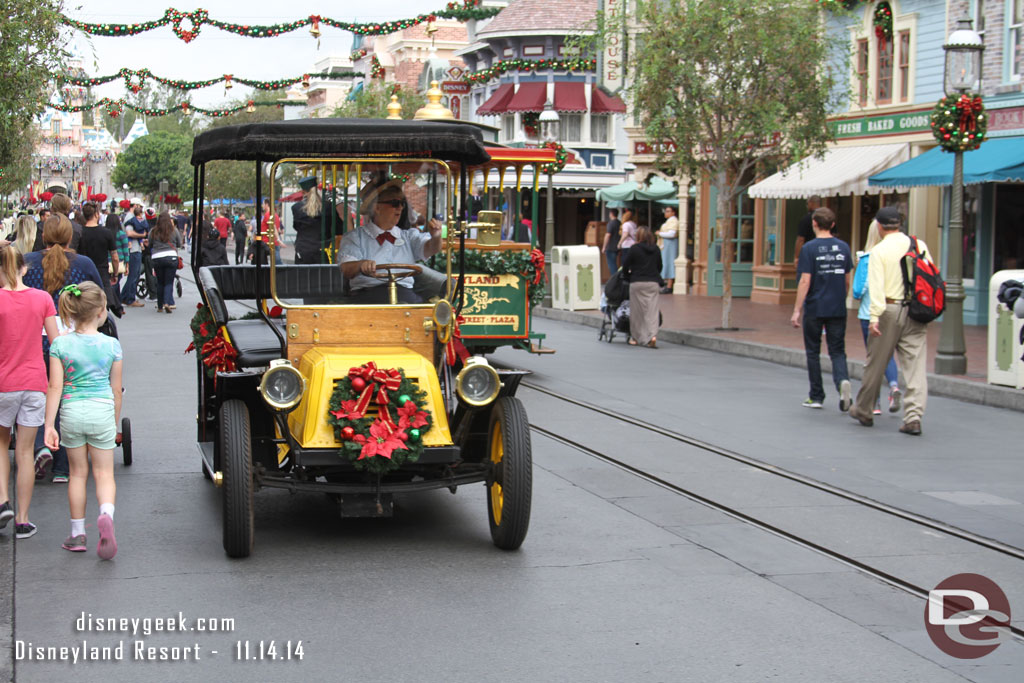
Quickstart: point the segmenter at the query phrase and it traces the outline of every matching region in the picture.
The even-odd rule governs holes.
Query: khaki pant
[[[923,418],[927,397],[926,363],[927,359],[926,325],[909,318],[906,307],[899,304],[887,304],[884,312],[879,319],[880,337],[868,336],[868,358],[861,386],[854,405],[858,414],[865,416],[871,416],[888,361],[895,349],[906,383],[906,390],[904,398],[904,423]]]

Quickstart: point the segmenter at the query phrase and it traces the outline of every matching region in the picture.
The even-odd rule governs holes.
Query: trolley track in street
[[[632,426],[768,473],[855,503],[927,528],[1020,560],[1024,560],[1024,549],[921,515],[896,507],[827,483],[774,465],[647,422],[587,403],[531,382],[523,381],[522,387]],[[531,427],[546,436],[554,434],[531,423]],[[626,465],[639,476],[656,477]],[[587,453],[596,457],[598,452],[579,444]],[[613,464],[618,462],[614,458],[598,454]]]
[[[870,565],[855,558],[751,515],[668,481],[663,478],[547,429],[531,423],[531,430],[555,442],[575,450],[680,496],[720,512],[743,523],[786,540],[796,545],[833,560],[923,600],[929,600],[929,590],[889,572]],[[1004,627],[1020,641],[1024,641],[1024,629],[1009,624]]]

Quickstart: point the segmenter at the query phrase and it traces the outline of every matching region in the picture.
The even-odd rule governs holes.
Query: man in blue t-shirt
[[[802,245],[797,262],[798,290],[791,321],[794,327],[800,327],[800,317],[803,310],[803,331],[810,388],[809,396],[803,403],[804,407],[821,409],[825,396],[821,375],[820,357],[821,337],[823,327],[832,364],[833,380],[840,394],[840,410],[845,412],[851,405],[851,391],[845,351],[845,337],[847,317],[846,298],[851,279],[852,262],[850,248],[845,242],[832,236],[831,232],[835,225],[835,215],[830,209],[823,207],[815,210],[811,216],[815,238]]]

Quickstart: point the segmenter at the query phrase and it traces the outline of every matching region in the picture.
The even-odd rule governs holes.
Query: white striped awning
[[[910,151],[907,143],[893,144],[835,147],[828,149],[822,158],[808,157],[769,177],[749,187],[747,191],[750,197],[768,199],[799,199],[817,195],[821,197],[855,195],[883,192],[887,189],[868,185],[868,177],[908,160]]]

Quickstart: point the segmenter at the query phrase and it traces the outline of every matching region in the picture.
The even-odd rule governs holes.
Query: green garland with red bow
[[[938,101],[931,115],[931,128],[936,140],[946,151],[970,151],[978,148],[985,139],[987,131],[987,117],[981,96],[974,94],[965,94],[958,96],[948,96]]]
[[[352,463],[357,470],[382,475],[418,460],[423,451],[423,436],[431,429],[432,421],[430,413],[425,409],[427,396],[414,381],[407,378],[401,369],[379,369],[373,361],[351,368],[347,376],[337,380],[329,402],[328,421],[334,428],[336,436],[341,444],[339,455]]]

